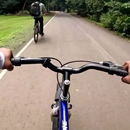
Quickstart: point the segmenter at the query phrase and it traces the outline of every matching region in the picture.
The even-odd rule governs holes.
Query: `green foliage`
[[[66,7],[65,0],[49,0],[50,4],[48,5],[50,5],[50,9],[55,10],[60,10],[64,11]]]
[[[124,20],[125,22],[125,23],[124,26],[125,24],[123,31],[126,35],[130,35],[130,17],[128,17]]]
[[[3,1],[1,5],[1,9],[0,9],[2,13],[16,13],[18,9],[19,5],[19,2],[16,0],[6,0],[4,1]],[[15,7],[15,11],[14,9]]]
[[[121,16],[121,13],[118,11],[109,11],[107,14],[103,14],[101,17],[101,22],[103,25],[103,26],[112,30],[114,29],[114,25],[116,20],[117,20],[117,18]]]
[[[121,33],[126,36],[130,35],[130,17],[126,16],[128,15],[125,15],[118,17],[114,26],[114,30],[119,31],[117,32]]]
[[[100,17],[104,9],[104,0],[66,0],[66,4],[67,4],[69,9],[72,10],[70,9],[75,9],[78,15],[85,16],[83,17],[90,15],[92,15],[91,18],[97,21],[100,21]]]
[[[67,7],[71,10],[71,9],[75,9],[77,14],[83,16],[89,16],[89,18],[95,21],[101,22],[101,26],[102,25],[105,27],[123,34],[125,35],[129,35],[130,33],[130,1],[128,0],[66,0]]]
[[[121,5],[120,11],[124,14],[130,14],[130,3],[125,3]]]
[[[130,1],[128,0],[42,0],[48,10],[49,7],[52,10],[65,10],[66,7],[69,13],[70,12],[76,12],[77,14],[82,16],[85,17],[89,16],[89,18],[95,21],[101,22],[102,25],[107,28],[117,31],[126,35],[128,35],[130,31]],[[23,11],[25,10],[29,10],[30,6],[30,4],[37,0],[0,0],[0,14],[11,14],[24,15],[28,15],[28,11]],[[49,5],[48,3],[49,1]]]
[[[30,15],[29,11],[25,10],[24,11],[20,11],[15,15],[21,16]]]
[[[108,12],[107,14],[103,14],[101,17],[101,23],[102,23],[104,27],[112,29],[113,28],[113,24],[114,20],[113,16],[111,16]]]
[[[7,13],[15,14],[22,10],[22,11],[25,10],[29,10],[31,4],[37,0],[0,0],[0,14],[9,14]],[[46,5],[47,5],[47,2],[44,0],[41,1]]]
[[[106,3],[105,5],[109,7],[107,8],[110,10],[120,10],[122,3],[114,0],[110,0],[112,1]]]
[[[124,32],[125,24],[126,24],[125,21],[126,17],[127,19],[127,15],[123,15],[123,16],[118,17],[114,25],[114,30],[119,31],[117,32],[123,33]]]

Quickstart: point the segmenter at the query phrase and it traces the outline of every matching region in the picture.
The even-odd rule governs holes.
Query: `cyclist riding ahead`
[[[34,26],[38,23],[39,20],[40,24],[40,33],[42,37],[44,35],[44,31],[43,28],[44,26],[43,19],[44,21],[43,14],[47,12],[44,4],[40,2],[42,1],[41,0],[37,0],[37,1],[31,4],[30,14],[34,17],[35,21]]]

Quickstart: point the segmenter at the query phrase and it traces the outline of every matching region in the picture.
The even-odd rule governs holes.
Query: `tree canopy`
[[[85,17],[89,17],[91,19],[101,23],[103,26],[115,31],[122,33],[122,34],[127,36],[130,35],[130,1],[128,0],[66,0],[66,3],[69,11],[72,12],[72,11],[77,13],[77,14]]]
[[[109,29],[117,31],[123,34],[124,35],[130,35],[130,1],[128,0],[42,0],[42,1],[45,5],[48,11],[49,10],[65,10],[65,8],[66,8],[68,12],[75,12],[79,15],[83,16],[84,17],[88,17],[91,19],[101,23],[103,26],[109,28]],[[35,0],[0,0],[0,14],[9,14],[7,13],[15,14],[19,12],[19,11],[28,10],[29,10],[30,6],[32,2],[37,1]]]
[[[31,4],[32,3],[36,1],[37,0],[0,0],[0,14],[5,14],[9,13],[14,14],[22,10],[22,11],[25,10],[29,10],[29,8]],[[48,10],[49,8],[53,10],[53,9],[57,10],[61,7],[64,7],[65,9],[65,0],[42,0],[42,1],[45,5]]]

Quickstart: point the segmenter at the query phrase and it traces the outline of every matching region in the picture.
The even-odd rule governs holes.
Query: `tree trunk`
[[[25,0],[22,10],[23,13],[25,7],[28,0]]]

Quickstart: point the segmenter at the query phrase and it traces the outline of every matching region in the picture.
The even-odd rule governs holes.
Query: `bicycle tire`
[[[34,33],[34,40],[36,44],[38,41],[38,28],[39,27],[35,26]]]
[[[53,116],[52,121],[52,130],[59,130],[59,115],[57,116]],[[59,92],[58,100],[55,100],[56,104],[56,107],[59,106],[59,102],[60,94]],[[56,91],[56,95],[58,92],[58,87],[60,87],[57,83]],[[61,86],[61,83],[60,84]]]
[[[52,130],[59,130],[59,118],[57,117],[53,117]]]
[[[40,25],[38,23],[38,32],[40,35]]]

